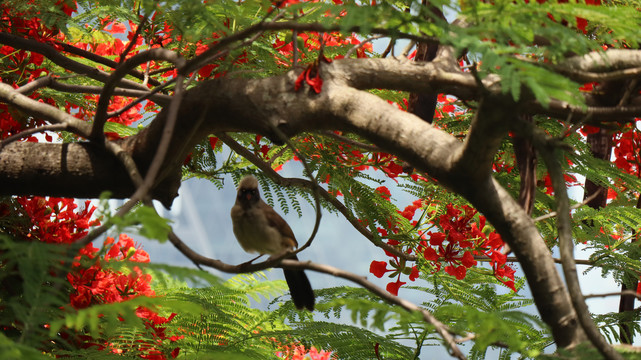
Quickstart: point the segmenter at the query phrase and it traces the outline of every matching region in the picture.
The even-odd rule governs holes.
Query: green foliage
[[[7,337],[4,333],[0,333],[0,355],[2,353],[3,359],[10,360],[33,360],[50,359],[49,356],[44,354],[40,351],[35,348],[21,344],[17,344]]]
[[[432,295],[429,301],[423,304],[426,308],[431,310],[441,321],[450,326],[454,332],[463,336],[468,333],[475,334],[474,341],[470,354],[472,358],[480,359],[485,358],[486,352],[491,348],[499,349],[508,354],[515,352],[527,357],[533,357],[543,352],[543,349],[552,343],[546,326],[538,317],[530,314],[527,308],[533,304],[531,299],[518,293],[506,292],[498,282],[479,271],[470,272],[462,281],[448,275],[436,273],[425,278],[433,287],[411,287]],[[520,291],[524,285],[524,280],[520,279],[515,286]]]
[[[42,325],[49,323],[61,315],[60,308],[68,302],[68,291],[69,285],[64,275],[69,271],[68,265],[72,258],[66,251],[65,247],[38,242],[17,241],[5,233],[0,233],[0,280],[1,286],[0,326],[15,330],[3,334],[20,346],[39,348],[42,339],[48,337],[48,331]]]
[[[118,232],[121,232],[128,228],[133,227],[143,236],[149,239],[155,239],[161,242],[166,241],[171,230],[170,221],[162,217],[151,207],[141,205],[135,207],[128,213],[126,217],[111,216],[108,211],[108,203],[102,201],[102,212],[105,216],[104,222],[109,222],[116,226]]]
[[[614,343],[618,342],[622,344],[623,340],[620,336],[620,324],[626,324],[632,332],[632,334],[639,333],[641,330],[641,326],[639,323],[641,316],[638,311],[625,311],[627,312],[615,313],[609,313],[601,315],[595,315],[594,320],[597,325],[608,341]],[[629,341],[633,341],[633,339],[626,339]]]

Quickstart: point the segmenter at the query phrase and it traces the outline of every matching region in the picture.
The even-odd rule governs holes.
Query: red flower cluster
[[[74,290],[70,295],[70,305],[77,309],[85,308],[97,304],[120,302],[140,296],[155,296],[155,292],[150,288],[151,275],[145,274],[135,265],[129,274],[103,267],[105,262],[114,261],[126,261],[140,263],[149,263],[149,255],[132,241],[128,235],[121,234],[117,243],[113,238],[107,238],[104,245],[110,248],[102,258],[96,256],[100,249],[93,247],[91,243],[81,250],[71,271],[66,277]],[[175,342],[185,336],[169,336],[165,333],[166,327],[160,326],[172,320],[177,315],[173,313],[167,318],[159,316],[156,312],[140,306],[136,311],[136,315],[143,320],[147,329],[153,338],[152,342],[141,340],[136,341],[134,349],[139,357],[147,359],[166,359],[167,355],[161,350],[165,341]],[[133,348],[122,349],[118,347],[109,341],[98,339],[93,339],[83,336],[85,342],[79,345],[83,347],[90,347],[95,346],[99,349],[105,349],[115,353],[125,353]],[[168,354],[174,359],[178,354],[179,348],[175,348]],[[95,260],[88,266],[83,266],[83,259]]]
[[[28,12],[16,12],[15,9],[9,7],[5,4],[0,4],[0,31],[9,32],[43,42],[49,42],[59,33],[59,29],[46,27],[41,23],[40,18],[43,14]],[[56,4],[59,11],[70,17],[73,12],[77,11],[75,1],[67,5],[67,1],[61,0]],[[28,3],[34,3],[34,0],[29,0]],[[53,14],[47,14],[50,18]]]
[[[319,52],[322,42],[326,48],[346,46],[361,46],[355,50],[357,58],[364,58],[368,56],[368,53],[372,53],[373,47],[371,43],[367,43],[361,44],[361,40],[355,35],[345,36],[337,32],[323,33],[322,35],[317,32],[305,32],[297,35],[303,42],[304,47],[310,51]],[[280,39],[276,39],[272,45],[284,59],[291,59],[293,56],[293,41],[286,42]],[[288,66],[292,64],[283,60],[277,59],[278,65]],[[304,60],[306,58],[305,53],[299,52],[300,57]],[[336,55],[333,59],[342,59],[344,55]],[[329,63],[332,59],[325,59]]]
[[[128,274],[103,266],[108,262],[116,261],[120,262],[149,263],[149,255],[134,243],[129,236],[122,234],[116,242],[113,238],[107,238],[104,245],[109,248],[103,256],[98,256],[100,250],[90,243],[80,250],[73,263],[71,270],[66,276],[73,290],[69,295],[70,305],[77,310],[97,304],[104,304],[124,301],[139,296],[155,296],[155,292],[150,288],[151,275],[143,273],[139,267],[134,266]],[[72,199],[36,197],[16,197],[17,202],[22,206],[22,213],[30,218],[31,226],[28,230],[27,238],[49,243],[64,244],[74,243],[86,235],[90,226],[100,225],[100,221],[92,218],[95,208],[87,200],[81,209]],[[116,353],[122,353],[135,350],[138,357],[150,359],[166,359],[168,355],[176,358],[180,348],[175,348],[167,354],[161,350],[166,341],[174,342],[183,336],[169,336],[162,325],[170,321],[176,314],[165,318],[150,310],[142,307],[136,310],[137,316],[143,320],[147,329],[153,338],[152,342],[139,340],[134,348],[121,349],[106,340],[94,339],[82,334],[71,337],[67,332],[63,332],[63,336],[82,340],[76,345],[86,348],[95,346]]]
[[[386,290],[392,294],[398,296],[398,289],[407,282],[400,281],[401,275],[408,275],[410,281],[415,281],[419,275],[418,269],[415,265],[410,267],[404,258],[400,258],[395,254],[385,251],[386,255],[391,258],[387,264],[385,261],[373,261],[370,265],[370,273],[374,274],[376,277],[380,278],[388,272],[391,272],[390,278],[396,277],[396,280],[387,284]],[[422,200],[418,199],[409,205],[399,214],[411,221],[415,215],[416,210],[422,207]],[[389,201],[390,193],[386,187],[382,186],[376,189],[383,198]],[[388,227],[392,233],[398,233],[398,228],[389,220]],[[379,233],[384,237],[388,235],[388,230],[383,228],[378,228]],[[397,246],[401,243],[390,238],[387,243],[393,246]],[[386,268],[388,263],[391,267],[390,269]],[[408,249],[407,252],[410,253],[413,249]]]
[[[433,224],[438,230],[420,234],[424,240],[420,241],[415,251],[434,264],[436,271],[440,271],[444,263],[444,271],[460,280],[465,278],[468,269],[478,264],[474,256],[483,255],[488,256],[496,278],[515,292],[514,277],[515,270],[506,264],[507,257],[500,251],[504,244],[499,235],[493,231],[488,234],[481,231],[485,226],[486,218],[480,214],[478,224],[473,220],[477,211],[467,205],[463,206],[463,210],[458,209],[449,203],[446,207],[446,213],[440,216]],[[396,281],[388,284],[386,289],[391,293],[397,296],[399,287],[407,283],[400,281],[401,274],[409,275],[409,280],[414,281],[419,275],[417,267],[407,265],[405,260],[386,251],[386,255],[392,258],[388,262],[380,261],[373,261],[370,266],[370,272],[379,278],[391,271],[390,277],[398,276]],[[412,220],[417,209],[422,208],[422,200],[417,200],[399,213],[408,220]],[[387,229],[378,228],[382,236],[387,236]],[[388,240],[388,244],[395,246],[400,244],[395,240]],[[383,197],[385,192],[380,191]],[[407,252],[412,252],[411,247]],[[392,268],[387,268],[388,263]]]
[[[318,350],[313,346],[307,350],[303,344],[299,344],[297,345],[287,345],[283,347],[284,351],[280,351],[276,353],[279,358],[289,360],[327,360],[336,359],[331,355],[333,353],[322,350]]]
[[[641,147],[641,132],[636,127],[632,127],[627,131],[622,133],[614,138],[614,149],[615,165],[622,170],[637,177],[641,177],[641,154],[639,150]]]
[[[481,230],[485,227],[485,217],[480,214],[478,224],[472,220],[478,211],[464,204],[463,210],[455,208],[452,204],[447,204],[446,213],[440,216],[436,226],[442,231],[436,232],[428,232],[429,240],[421,242],[418,250],[423,252],[424,258],[432,262],[436,266],[436,271],[440,270],[442,261],[447,264],[444,271],[460,280],[465,277],[468,269],[477,264],[474,255],[484,255],[489,257],[496,278],[514,291],[516,291],[514,284],[514,270],[506,264],[506,256],[500,251],[504,244],[499,235],[494,231],[487,235]]]
[[[73,199],[46,197],[17,197],[17,201],[22,207],[31,220],[32,226],[28,235],[44,242],[51,243],[67,244],[75,242],[87,234],[87,229],[91,226],[95,226],[100,224],[99,220],[91,219],[95,210],[95,206],[90,206],[90,201],[85,201],[84,208],[80,210]]]
[[[109,251],[105,254],[104,259],[98,259],[89,267],[82,267],[79,259],[83,256],[91,259],[95,258],[100,249],[93,247],[91,243],[85,247],[77,258],[72,271],[66,275],[74,290],[70,295],[70,304],[77,309],[85,308],[95,304],[103,304],[124,301],[140,295],[154,296],[155,292],[150,288],[151,276],[143,273],[136,265],[132,272],[127,274],[109,269],[104,269],[101,261],[128,261],[145,263],[150,261],[147,253],[141,249],[135,247],[132,239],[125,234],[121,234],[116,244],[113,238],[107,238],[105,245],[110,247]]]
[[[577,29],[581,30],[584,34],[588,34],[586,29],[588,22],[586,18],[576,17],[576,25]],[[601,5],[601,0],[585,0],[586,5],[594,5],[598,6]],[[547,0],[536,0],[537,4],[542,4],[547,2]],[[558,3],[568,3],[570,0],[558,0]],[[548,13],[548,17],[552,20],[555,20],[552,15]],[[564,20],[562,23],[565,25],[568,23]],[[530,0],[525,0],[526,4]]]

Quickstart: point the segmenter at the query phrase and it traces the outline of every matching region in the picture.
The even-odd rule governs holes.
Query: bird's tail
[[[289,287],[291,296],[295,306],[298,310],[305,309],[310,311],[314,311],[315,297],[311,285],[304,271],[300,270],[294,270],[284,269],[284,273],[286,281]]]

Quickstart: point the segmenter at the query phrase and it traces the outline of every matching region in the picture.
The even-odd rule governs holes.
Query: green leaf
[[[132,127],[126,126],[122,124],[114,122],[106,122],[104,127],[104,131],[107,132],[112,132],[116,133],[121,137],[126,137],[136,135],[139,131],[141,129]]]
[[[142,226],[139,230],[140,234],[145,237],[151,239],[156,239],[162,242],[166,241],[171,230],[171,226],[169,224],[169,220],[162,217],[152,208],[147,206],[143,206],[137,208],[126,216],[131,220],[137,222]]]
[[[133,226],[139,226],[137,230],[141,235],[149,239],[155,239],[163,242],[167,240],[169,232],[171,231],[170,221],[160,216],[153,208],[146,206],[137,206],[123,217],[113,217],[109,219],[111,221],[116,225],[119,231],[123,231],[126,228]]]

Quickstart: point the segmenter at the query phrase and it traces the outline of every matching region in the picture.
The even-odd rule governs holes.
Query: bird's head
[[[256,178],[251,175],[247,175],[241,179],[238,188],[237,197],[237,201],[245,207],[250,206],[256,203],[260,200],[260,196],[258,188],[258,182]]]

